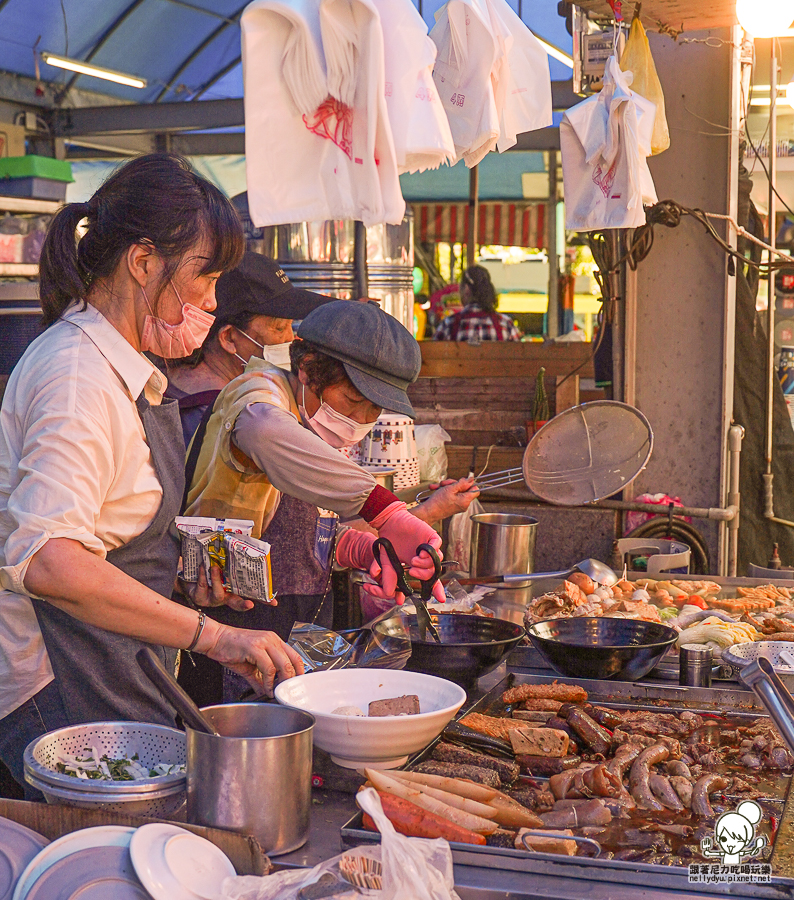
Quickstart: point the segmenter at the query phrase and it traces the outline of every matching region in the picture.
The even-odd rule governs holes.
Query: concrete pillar
[[[629,297],[628,312],[636,305],[636,320],[627,324],[636,361],[630,385],[637,406],[648,416],[656,435],[652,459],[635,484],[633,493],[660,492],[680,496],[686,506],[711,507],[720,505],[726,493],[726,439],[732,411],[733,377],[734,283],[727,273],[727,256],[695,220],[685,217],[677,228],[656,227],[654,246],[626,287],[636,289],[636,297]],[[733,47],[734,29],[685,34],[687,38],[711,39],[708,43],[679,43],[664,35],[648,35],[665,97],[672,146],[649,162],[659,199],[672,199],[684,206],[735,216],[738,145],[738,51]],[[694,524],[704,532],[710,549],[712,572],[717,573],[721,537],[716,526],[698,519]],[[716,230],[733,243],[735,236],[719,224]]]

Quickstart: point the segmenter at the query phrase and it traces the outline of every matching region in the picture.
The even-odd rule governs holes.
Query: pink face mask
[[[202,345],[214,321],[215,317],[193,305],[184,303],[172,281],[170,282],[182,306],[182,321],[173,325],[154,315],[145,290],[141,288],[151,314],[145,317],[141,343],[141,351],[149,351],[165,359],[176,359],[188,356]]]

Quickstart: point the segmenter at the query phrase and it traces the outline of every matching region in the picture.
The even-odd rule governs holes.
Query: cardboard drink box
[[[0,816],[12,820],[41,834],[50,840],[54,840],[68,833],[90,827],[106,825],[118,825],[136,827],[155,822],[167,822],[181,827],[209,840],[225,853],[233,865],[238,875],[251,875],[262,876],[268,874],[271,868],[270,861],[255,838],[222,829],[199,826],[157,818],[136,817],[115,813],[64,806],[5,799],[0,799]]]

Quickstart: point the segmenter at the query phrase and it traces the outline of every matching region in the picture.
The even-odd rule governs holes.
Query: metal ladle
[[[203,732],[208,734],[219,735],[217,730],[201,711],[172,675],[168,672],[154,652],[149,647],[143,647],[136,653],[136,658],[140,667],[153,684],[164,694],[182,718],[185,725],[196,731]]]
[[[565,578],[575,572],[580,572],[586,575],[599,585],[604,586],[611,586],[617,583],[619,578],[614,571],[601,561],[592,558],[588,558],[577,563],[567,570],[551,572],[530,573],[488,576],[480,576],[467,580],[479,584],[523,584],[527,582],[557,578]]]

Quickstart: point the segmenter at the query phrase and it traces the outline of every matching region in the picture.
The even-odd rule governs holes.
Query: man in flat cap
[[[433,566],[429,556],[416,550],[422,542],[439,548],[442,540],[426,522],[406,510],[406,505],[341,452],[364,438],[384,409],[414,417],[406,389],[418,376],[422,360],[417,343],[404,326],[374,303],[342,300],[321,305],[306,316],[290,349],[291,369],[288,373],[257,357],[217,396],[188,490],[187,515],[254,520],[253,536],[269,542],[278,607],[259,605],[243,612],[219,606],[211,613],[220,620],[243,627],[268,628],[286,639],[295,620],[330,624],[331,604],[327,603],[332,565],[366,569],[381,579],[381,596],[393,596],[397,576],[385,560],[382,573],[375,563],[371,547],[377,535],[388,538],[413,577],[427,577]],[[364,519],[372,532],[336,527],[340,519],[324,516],[319,510],[331,510],[342,520]],[[472,484],[463,483],[473,496]]]

